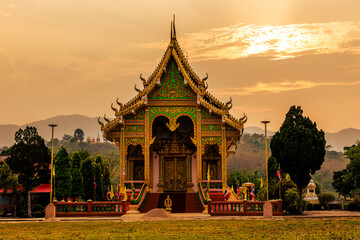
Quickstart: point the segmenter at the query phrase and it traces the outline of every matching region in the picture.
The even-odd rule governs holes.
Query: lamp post
[[[50,195],[50,204],[54,201],[52,201],[53,185],[53,146],[54,132],[54,128],[58,125],[54,124],[49,124],[48,127],[49,125],[52,129],[52,138],[51,142],[52,140],[51,149],[51,181],[50,186],[51,184]]]
[[[269,121],[261,121],[265,126],[265,150],[266,166],[266,177],[267,193],[267,201],[269,201],[269,191],[268,178],[269,180],[268,173],[268,165],[267,148],[267,124],[271,122]]]

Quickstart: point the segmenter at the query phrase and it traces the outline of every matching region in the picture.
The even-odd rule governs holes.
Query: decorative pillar
[[[120,187],[121,191],[123,190],[124,182],[122,178],[123,171],[125,159],[125,146],[126,148],[125,141],[125,137],[124,131],[125,133],[125,128],[123,127],[121,127],[120,132],[120,143],[119,141],[120,148],[120,164],[119,162],[120,170]]]
[[[201,183],[202,177],[202,151],[201,134],[201,109],[199,106],[197,109],[197,134],[196,138],[197,142],[197,156],[196,154],[197,162],[197,178],[199,183]]]
[[[144,159],[145,167],[144,171],[145,179],[146,184],[148,184],[149,188],[152,189],[152,185],[150,175],[150,129],[149,114],[149,110],[148,106],[145,110],[145,140]]]
[[[225,125],[223,124],[221,125],[222,131],[222,142],[221,146],[222,168],[222,185],[224,190],[226,185],[227,187],[227,166],[226,162],[227,162],[226,156],[227,158],[226,149],[226,140]]]

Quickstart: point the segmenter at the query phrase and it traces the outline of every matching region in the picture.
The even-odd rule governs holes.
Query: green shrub
[[[356,211],[356,205],[352,202],[345,204],[344,208],[349,211]]]
[[[314,208],[312,203],[308,202],[306,205],[306,208],[304,208],[308,211],[312,211],[313,209]]]
[[[354,197],[352,202],[353,202],[355,206],[357,211],[360,211],[360,195],[355,195],[355,197]]]
[[[32,209],[33,212],[42,211],[44,211],[44,208],[41,204],[37,204],[33,206]]]
[[[17,217],[21,218],[25,217],[25,214],[27,218],[27,212],[22,210],[17,212]]]
[[[321,210],[321,204],[313,204],[313,210]]]
[[[33,215],[34,218],[39,218],[43,217],[43,215],[42,211],[36,211]]]
[[[335,196],[333,194],[329,193],[320,193],[319,195],[318,193],[318,198],[321,204],[322,205],[326,207],[328,209],[330,203],[334,201],[335,200]]]

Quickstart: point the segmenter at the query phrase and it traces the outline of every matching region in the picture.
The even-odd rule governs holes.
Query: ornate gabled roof
[[[212,95],[207,90],[208,86],[206,82],[208,75],[202,79],[199,78],[189,64],[176,38],[175,21],[175,16],[174,19],[171,23],[171,37],[170,42],[161,60],[154,71],[146,81],[140,73],[140,78],[143,83],[143,89],[138,89],[135,83],[134,89],[139,93],[135,97],[123,105],[117,101],[120,109],[114,108],[112,103],[111,107],[115,113],[116,118],[109,122],[106,118],[107,124],[105,125],[99,121],[102,130],[110,130],[123,121],[123,116],[136,113],[137,110],[148,104],[148,96],[160,83],[162,75],[167,71],[166,67],[171,58],[174,60],[187,85],[197,94],[197,103],[212,112],[223,117],[224,122],[237,129],[241,129],[247,120],[246,114],[241,119],[236,119],[229,114],[229,111],[232,107],[232,98],[228,103],[223,103]]]

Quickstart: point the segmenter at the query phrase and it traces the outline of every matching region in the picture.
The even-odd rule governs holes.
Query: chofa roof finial
[[[173,16],[173,21],[171,21],[171,40],[174,39],[176,39],[176,35],[175,24],[175,13]]]
[[[176,39],[176,35],[175,24],[175,13],[173,16],[173,23],[172,21],[173,27],[173,35],[172,33],[173,37],[174,38]]]

